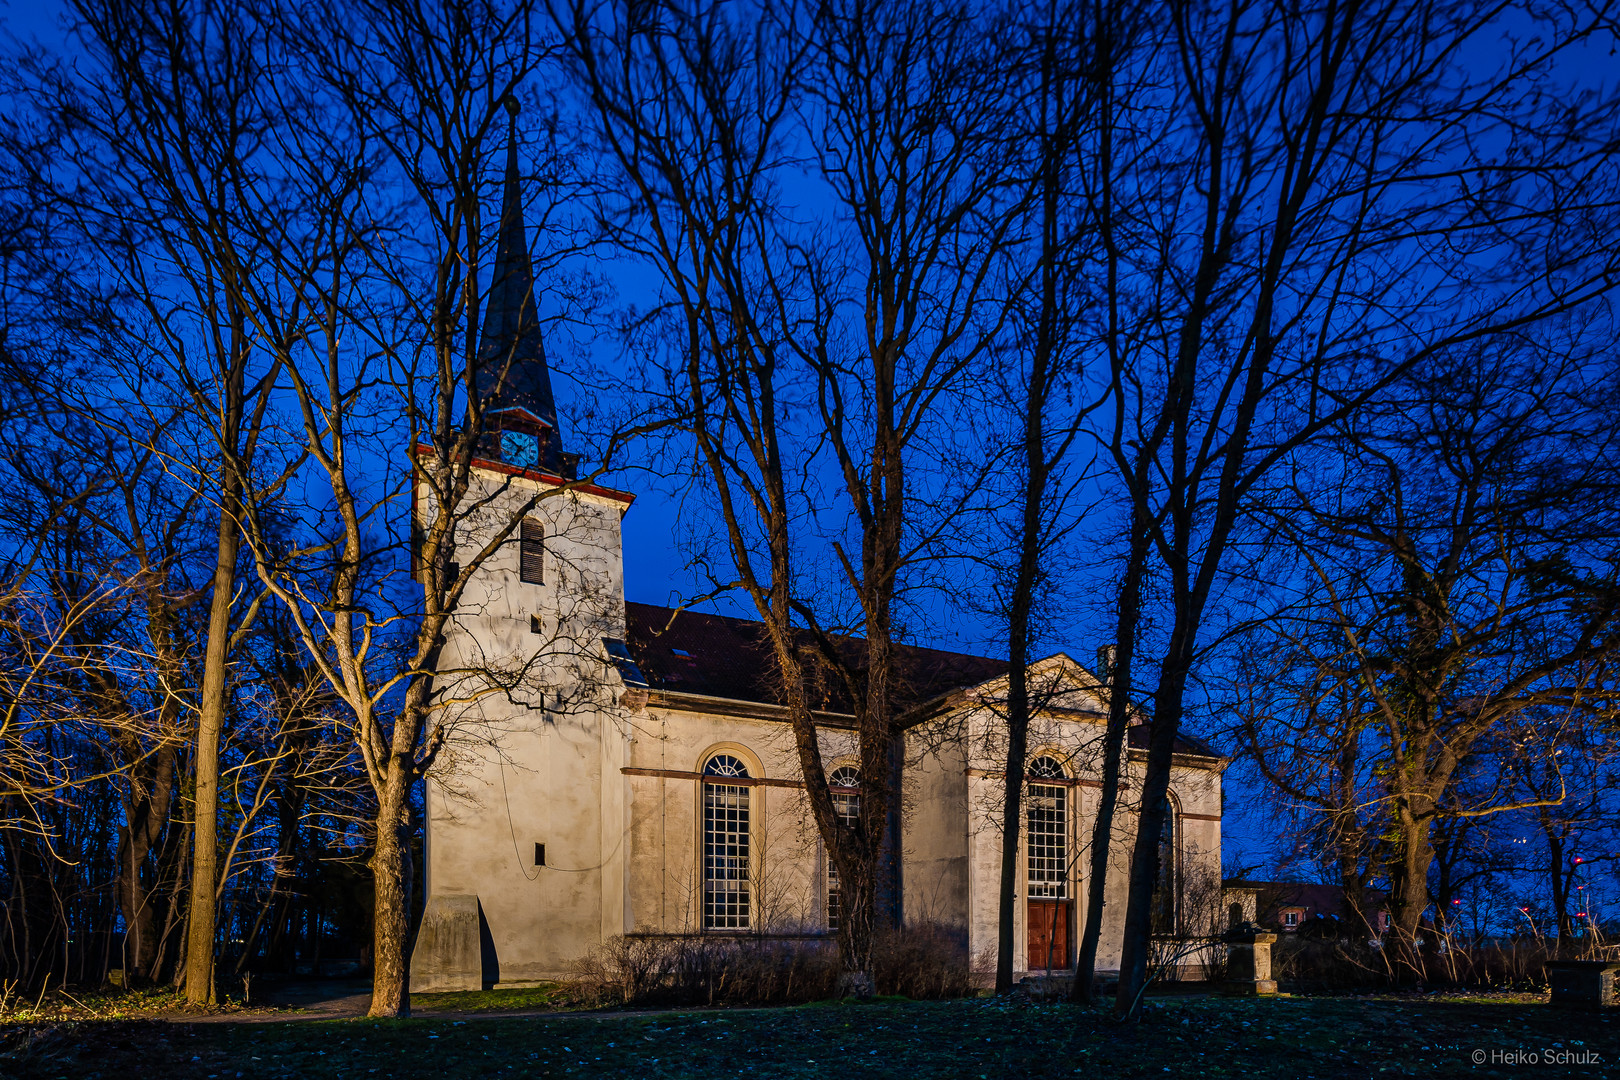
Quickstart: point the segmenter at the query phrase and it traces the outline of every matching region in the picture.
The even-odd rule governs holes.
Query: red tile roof
[[[1350,913],[1343,887],[1333,884],[1302,882],[1274,882],[1238,879],[1226,879],[1222,887],[1252,889],[1257,892],[1257,917],[1262,924],[1281,926],[1280,912],[1293,908],[1303,910],[1302,920],[1320,916],[1337,919],[1347,919]],[[1387,895],[1380,890],[1368,889],[1366,897],[1374,912],[1388,907]]]

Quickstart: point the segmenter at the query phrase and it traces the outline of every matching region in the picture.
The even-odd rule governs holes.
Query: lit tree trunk
[[[194,770],[195,831],[187,941],[186,998],[193,1004],[211,1004],[215,1001],[214,952],[217,907],[219,750],[226,704],[227,666],[232,631],[231,618],[240,535],[235,516],[237,487],[228,477],[221,502],[216,563],[213,578],[209,625],[196,736]]]
[[[374,974],[370,1016],[409,1016],[409,979],[407,945],[410,917],[410,821],[409,790],[414,776],[413,761],[408,754],[389,762],[387,785],[379,793],[375,852],[372,861],[375,904],[373,936]]]
[[[1432,813],[1425,813],[1415,808],[1413,803],[1429,801],[1420,795],[1396,798],[1396,825],[1398,830],[1399,862],[1393,873],[1392,915],[1404,949],[1410,950],[1415,972],[1422,973],[1416,942],[1421,929],[1422,919],[1431,902],[1428,874],[1434,859],[1434,852],[1429,833],[1432,825]]]

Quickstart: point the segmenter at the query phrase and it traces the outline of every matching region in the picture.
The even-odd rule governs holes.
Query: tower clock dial
[[[516,431],[503,431],[501,437],[501,452],[503,460],[509,464],[522,468],[530,468],[538,465],[538,440],[534,435]]]

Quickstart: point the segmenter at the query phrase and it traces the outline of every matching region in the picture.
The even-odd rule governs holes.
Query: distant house
[[[1242,910],[1243,919],[1282,933],[1299,933],[1305,936],[1335,937],[1359,931],[1342,887],[1337,885],[1296,882],[1270,882],[1228,878],[1223,883],[1223,896],[1234,911]],[[1374,910],[1368,915],[1377,933],[1388,931],[1390,918],[1386,894],[1370,890],[1368,896]]]

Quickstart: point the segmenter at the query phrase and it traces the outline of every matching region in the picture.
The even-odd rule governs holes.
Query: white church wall
[[[924,921],[965,931],[968,923],[969,900],[968,787],[965,744],[955,736],[953,720],[948,717],[908,730],[903,791],[903,909],[909,922]]]
[[[970,953],[977,970],[992,971],[999,933],[1006,721],[993,705],[996,684],[989,685],[961,712],[930,723],[937,733],[950,729],[963,751],[963,823],[965,827],[965,913]],[[1070,780],[1067,840],[1070,853],[1068,896],[1071,902],[1068,949],[1073,956],[1085,920],[1091,843],[1098,805],[1105,702],[1088,687],[1077,686],[1049,698],[1064,711],[1040,713],[1032,719],[1026,761],[1048,754],[1065,763]],[[1184,928],[1200,931],[1207,918],[1204,882],[1220,883],[1220,771],[1199,762],[1173,766],[1170,790],[1178,812],[1179,878],[1190,894],[1183,898]],[[1118,970],[1131,855],[1135,840],[1143,766],[1138,754],[1127,754],[1122,766],[1123,788],[1111,835],[1109,866],[1097,963],[1099,970]],[[1027,811],[1022,815],[1014,924],[1014,971],[1029,970]],[[940,827],[936,841],[926,824],[909,825],[917,840],[908,839],[908,849],[926,850],[925,842],[949,843]],[[936,733],[926,737],[930,743],[948,747],[952,741]],[[941,763],[948,754],[936,749],[929,756]],[[949,813],[934,812],[937,821],[947,821]]]
[[[1183,931],[1189,934],[1218,934],[1226,927],[1221,901],[1221,851],[1222,775],[1220,770],[1177,765],[1172,769],[1172,789],[1178,813],[1181,865],[1181,916]]]
[[[822,860],[816,832],[800,785],[798,759],[790,727],[779,721],[682,710],[654,704],[629,718],[635,732],[630,759],[631,784],[630,931],[642,933],[688,933],[702,929],[701,830],[701,769],[712,754],[725,752],[738,757],[749,766],[751,843],[753,848],[752,917],[756,930],[791,933],[820,930],[824,923]],[[823,749],[830,763],[843,753],[846,739],[836,731],[827,733]]]
[[[994,970],[999,930],[1006,736],[1004,716],[992,703],[975,706],[965,726],[968,735],[970,886],[969,937],[971,954],[979,971]],[[1052,689],[1049,700],[1071,711],[1060,714],[1042,711],[1031,720],[1025,760],[1051,755],[1063,764],[1070,783],[1062,784],[1067,790],[1068,899],[1070,903],[1068,938],[1072,954],[1084,916],[1084,885],[1095,805],[1092,795],[1100,770],[1103,705],[1087,687],[1071,686],[1065,690]],[[1027,809],[1021,816],[1014,914],[1014,971],[1026,972],[1029,958]],[[1118,930],[1105,922],[1102,946],[1106,951]],[[981,697],[991,698],[998,688],[992,684]]]
[[[626,903],[622,848],[627,829],[628,785],[622,774],[627,733],[611,700],[617,682],[609,675],[600,638],[623,634],[622,579],[619,522],[624,502],[585,492],[544,497],[528,515],[544,523],[546,542],[543,583],[521,581],[517,536],[490,555],[470,581],[444,649],[438,692],[452,731],[427,783],[427,887],[430,908],[436,896],[476,895],[486,937],[481,981],[509,983],[554,977],[606,934],[622,932]],[[456,559],[465,565],[504,520],[542,485],[532,479],[480,473],[469,499],[487,499],[486,510],[458,529]],[[535,844],[545,844],[545,866],[536,866]],[[537,634],[529,616],[542,616]]]

